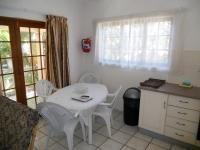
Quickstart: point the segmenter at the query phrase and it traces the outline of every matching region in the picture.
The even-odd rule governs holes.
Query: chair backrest
[[[110,106],[112,109],[115,105],[117,98],[118,97],[120,92],[122,88],[122,86],[120,86],[113,94],[113,98],[110,104]]]
[[[37,106],[37,110],[43,118],[47,120],[49,126],[55,130],[59,132],[62,132],[63,127],[65,122],[68,120],[75,118],[75,115],[71,112],[63,107],[57,104],[49,102],[42,102],[44,103],[39,103]]]
[[[50,95],[51,93],[52,95],[52,92],[56,89],[53,85],[52,83],[47,80],[39,80],[38,82],[37,80],[36,87],[36,91],[38,95],[39,96],[44,98]]]
[[[99,79],[95,74],[91,73],[87,73],[83,75],[82,75],[80,79],[79,78],[79,83],[99,83]]]

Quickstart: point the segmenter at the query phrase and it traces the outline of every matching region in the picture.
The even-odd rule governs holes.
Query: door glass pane
[[[33,108],[31,109],[36,109],[36,107],[35,98],[30,98],[32,99],[28,99],[27,102],[28,107]]]
[[[4,75],[3,77],[5,89],[10,89],[15,87],[14,76],[13,74],[8,74],[10,75]]]
[[[34,71],[34,81],[37,82],[37,81],[42,79],[42,70],[36,70],[38,71]]]
[[[0,25],[0,41],[10,41],[9,27],[8,26]]]
[[[31,98],[35,96],[34,87],[33,85],[29,86],[26,86],[26,96],[27,98]]]
[[[30,39],[29,28],[27,27],[20,27],[20,33],[21,41],[30,41]]]
[[[39,41],[39,29],[37,28],[32,28],[30,29],[31,33],[31,41]]]
[[[3,74],[13,73],[13,66],[12,59],[1,59],[1,63]]]
[[[33,68],[36,69],[41,69],[41,61],[40,57],[33,57]]]
[[[46,29],[40,29],[40,40],[45,42],[46,40],[46,36],[47,38],[46,33]]]
[[[33,84],[34,83],[33,79],[33,75],[32,71],[30,72],[26,72],[24,73],[25,79],[25,84],[28,85]]]
[[[46,55],[46,43],[41,43],[41,55]]]
[[[23,56],[31,56],[30,43],[24,42],[26,43],[21,43],[22,53]]]
[[[30,57],[24,57],[23,60],[24,71],[32,70],[32,58]]]
[[[10,89],[12,90],[6,90],[5,92],[5,96],[15,101],[16,101],[16,90],[14,89]]]
[[[0,54],[1,58],[4,58],[11,57],[11,49],[10,42],[0,42]]]
[[[32,54],[33,56],[40,55],[40,44],[38,43],[32,43]]]

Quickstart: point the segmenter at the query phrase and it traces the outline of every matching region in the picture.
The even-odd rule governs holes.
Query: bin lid
[[[123,97],[125,98],[134,99],[139,99],[140,97],[140,90],[136,88],[130,88],[126,90]]]

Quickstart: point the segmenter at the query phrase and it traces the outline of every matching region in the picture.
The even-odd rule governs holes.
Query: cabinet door
[[[166,111],[168,95],[162,93],[149,91],[143,90],[141,92],[140,106],[139,123],[139,127],[161,134],[165,133],[164,132],[164,127],[166,115]]]

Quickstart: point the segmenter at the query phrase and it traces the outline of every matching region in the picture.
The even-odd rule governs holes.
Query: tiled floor
[[[123,114],[120,112],[115,110],[113,113],[114,121],[112,128],[112,137],[108,139],[107,129],[104,122],[101,118],[96,118],[96,122],[93,125],[93,143],[94,144],[90,145],[82,141],[82,134],[81,129],[79,124],[77,127],[74,137],[74,149],[77,150],[186,150],[186,149],[177,145],[172,145],[166,142],[151,137],[140,133],[137,127],[128,126],[123,123]],[[59,137],[54,137],[50,140],[48,148],[50,150],[66,150],[67,148],[66,140],[65,136],[61,136]],[[39,150],[44,150],[46,137],[47,135],[47,125],[45,121],[41,120],[39,124],[39,129],[37,133],[37,137],[39,142],[38,144],[39,146]]]

